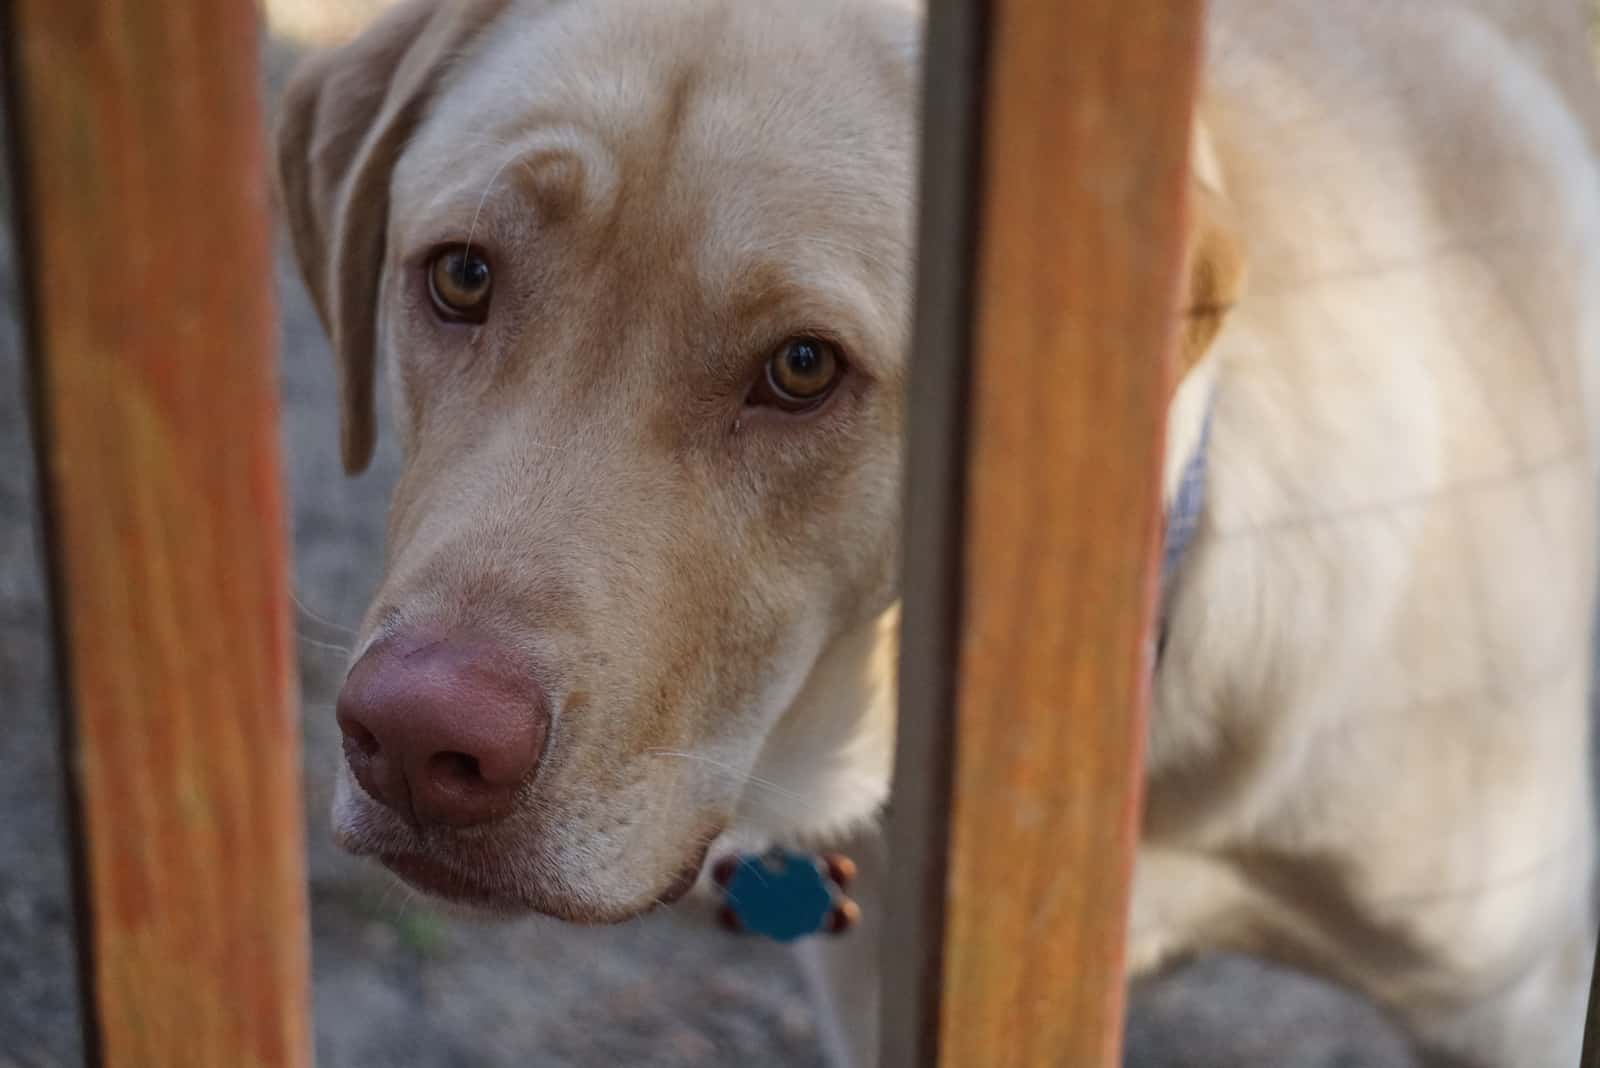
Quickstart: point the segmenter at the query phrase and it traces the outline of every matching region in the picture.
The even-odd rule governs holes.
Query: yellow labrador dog
[[[914,251],[920,14],[890,0],[464,0],[404,4],[355,42],[312,61],[289,92],[279,138],[280,191],[300,261],[339,355],[345,466],[359,472],[373,449],[375,367],[385,365],[407,463],[393,503],[385,568],[338,710],[347,758],[333,813],[338,839],[428,892],[481,909],[612,923],[681,897],[734,849],[849,843],[863,922],[850,934],[801,940],[840,1064],[874,1063],[877,838],[892,754],[901,455]],[[1353,985],[1390,1010],[1428,1051],[1498,1068],[1575,1065],[1594,924],[1587,700],[1597,532],[1589,428],[1600,335],[1600,124],[1580,0],[1215,0],[1195,154],[1195,225],[1183,379],[1172,401],[1167,498],[1193,532],[1170,579],[1129,956],[1136,973],[1208,947],[1276,955]]]

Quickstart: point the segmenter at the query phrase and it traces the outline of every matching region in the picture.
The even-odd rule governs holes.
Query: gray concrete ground
[[[545,1068],[718,1065],[820,1066],[815,1023],[787,955],[763,943],[688,931],[667,916],[609,931],[577,930],[539,921],[482,927],[448,919],[332,849],[324,825],[329,783],[337,753],[331,711],[349,632],[375,579],[386,494],[397,464],[389,438],[372,473],[350,482],[338,471],[332,365],[314,312],[281,255],[283,442],[293,501],[303,680],[319,1063],[330,1068],[428,1068],[536,1065]],[[24,405],[16,288],[21,273],[0,218],[0,1068],[57,1068],[80,1063],[44,598],[34,534],[35,502]],[[1372,1007],[1320,983],[1246,960],[1211,958],[1137,989],[1132,1000],[1127,1063],[1138,1068],[1398,1068],[1412,1064],[1401,1040]],[[274,85],[291,57],[291,49],[276,44],[267,50]]]

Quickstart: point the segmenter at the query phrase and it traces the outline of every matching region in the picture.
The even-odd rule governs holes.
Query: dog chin
[[[335,798],[333,820],[335,841],[345,852],[377,861],[403,883],[468,918],[505,920],[538,915],[588,927],[621,924],[677,902],[693,888],[704,865],[712,835],[690,851],[677,873],[665,885],[621,903],[588,893],[548,865],[514,865],[482,854],[498,852],[482,838],[457,844],[436,841],[351,793]]]
[[[423,893],[469,918],[502,919],[542,916],[582,926],[607,926],[625,923],[662,907],[669,907],[689,892],[696,882],[700,864],[689,865],[663,892],[647,896],[640,904],[618,908],[578,901],[565,895],[553,895],[505,887],[471,877],[448,864],[422,854],[379,854],[376,859],[407,886]]]
[[[374,858],[405,885],[472,918],[489,918],[512,919],[541,912],[536,906],[520,895],[509,893],[459,872],[447,864],[418,853],[377,854]]]

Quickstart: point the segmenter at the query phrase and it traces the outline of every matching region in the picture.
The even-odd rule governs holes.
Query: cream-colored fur
[[[421,837],[345,782],[335,808],[337,833],[357,852],[420,855],[476,880],[484,906],[605,922],[646,910],[713,852],[762,841],[855,842],[867,924],[801,951],[834,1021],[826,1033],[840,1064],[875,1061],[876,818],[887,793],[894,726],[900,454],[911,281],[918,16],[887,0],[477,1],[407,5],[355,44],[317,60],[290,92],[279,148],[286,216],[341,359],[347,463],[358,470],[371,448],[373,362],[386,360],[408,464],[395,501],[387,566],[364,643],[417,626],[486,632],[535,664],[556,709],[551,746],[517,813],[497,827]],[[1135,972],[1214,947],[1274,955],[1326,973],[1375,997],[1431,1049],[1499,1068],[1574,1065],[1593,934],[1588,692],[1597,535],[1590,433],[1600,338],[1600,171],[1596,164],[1597,98],[1577,0],[1214,1],[1196,150],[1194,308],[1170,421],[1167,496],[1211,409],[1205,514],[1180,572],[1155,687],[1147,817],[1129,938]],[[786,336],[814,332],[838,338],[852,370],[827,407],[795,418],[743,403],[766,352]],[[495,301],[483,326],[441,325],[419,280],[432,250],[461,243],[489,250]]]
[[[1206,116],[1250,267],[1249,286],[1213,349],[1217,395],[1205,523],[1179,583],[1167,656],[1157,677],[1146,837],[1135,900],[1132,965],[1145,969],[1198,943],[1274,953],[1329,971],[1377,996],[1427,1041],[1495,1065],[1573,1064],[1592,942],[1588,695],[1596,538],[1590,438],[1600,285],[1600,198],[1587,79],[1577,107],[1551,71],[1583,50],[1576,5],[1521,5],[1527,40],[1512,41],[1475,5],[1357,5],[1337,20],[1307,5],[1276,5],[1266,26],[1261,5],[1220,3],[1213,21]]]

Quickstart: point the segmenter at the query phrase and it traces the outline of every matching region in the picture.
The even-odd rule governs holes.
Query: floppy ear
[[[1227,316],[1243,292],[1245,277],[1245,260],[1211,140],[1203,127],[1197,125],[1194,152],[1194,178],[1191,188],[1189,237],[1185,264],[1186,274],[1182,334],[1179,352],[1178,382],[1202,359],[1223,326]]]
[[[336,353],[342,426],[341,451],[345,471],[354,475],[369,465],[375,442],[374,384],[378,297],[383,273],[391,172],[448,61],[507,5],[508,0],[410,0],[385,16],[355,41],[309,60],[297,74],[284,94],[276,141],[277,185],[297,260]]]

